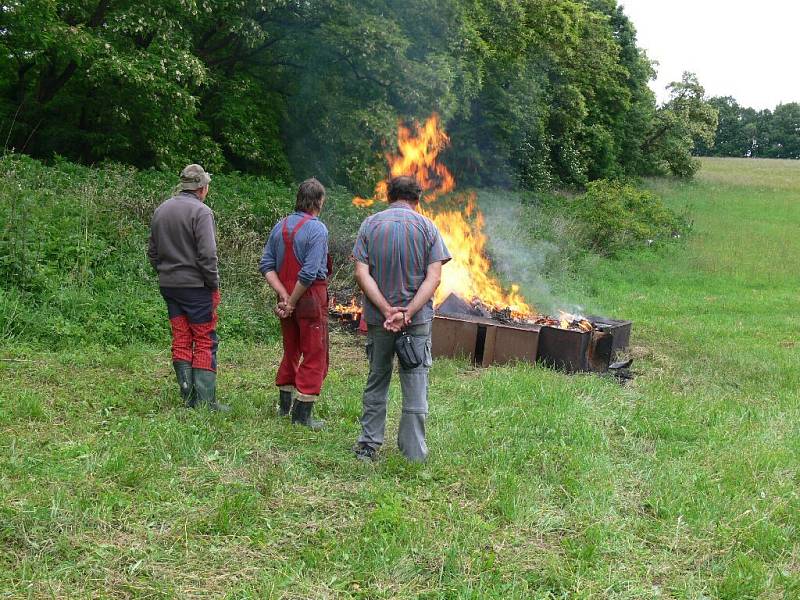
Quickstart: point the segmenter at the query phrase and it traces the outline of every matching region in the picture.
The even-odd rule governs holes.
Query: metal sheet
[[[601,331],[583,332],[547,326],[516,327],[499,323],[493,320],[477,317],[460,318],[437,315],[433,323],[433,356],[446,357],[466,357],[476,364],[484,367],[518,361],[533,363],[538,361],[548,366],[572,373],[587,371],[603,372],[607,370],[613,355],[615,338],[612,333]]]
[[[603,373],[607,371],[611,362],[614,352],[613,343],[614,339],[611,333],[599,331],[594,331],[591,335],[591,339],[587,353],[587,369],[593,372]]]
[[[548,326],[543,326],[540,332],[538,354],[538,360],[544,364],[551,367],[564,370],[570,373],[590,371],[595,372],[606,372],[613,355],[613,337],[610,333],[600,331],[584,332],[562,329]]]
[[[432,330],[432,352],[435,357],[452,357],[465,356],[474,360],[478,333],[478,324],[465,320],[436,316],[433,321]]]
[[[564,370],[570,373],[588,370],[588,359],[587,354],[591,336],[590,332],[567,330],[549,326],[542,326],[540,332],[538,343],[538,360],[547,366]]]
[[[436,315],[433,322],[432,346],[434,357],[453,357],[464,356],[472,360],[475,364],[485,367],[495,364],[504,364],[518,360],[532,363],[536,361],[539,332],[539,327],[523,328],[511,327],[480,318],[467,320]]]
[[[632,322],[627,320],[621,320],[598,316],[590,316],[586,318],[600,331],[610,333],[613,337],[613,351],[625,350],[629,346],[632,327]]]
[[[539,338],[539,328],[524,329],[499,325],[493,328],[495,332],[490,360],[492,364],[504,364],[517,361],[535,363],[537,358]]]

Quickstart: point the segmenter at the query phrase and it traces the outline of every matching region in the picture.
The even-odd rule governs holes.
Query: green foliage
[[[58,3],[46,0],[6,3],[0,13],[0,51],[10,59],[0,62],[0,124],[9,147],[39,156],[60,154],[89,163],[107,158],[139,166],[176,169],[190,162],[199,162],[212,171],[245,164],[254,171],[285,179],[287,169],[279,130],[281,102],[269,94],[253,93],[249,73],[237,71],[235,57],[252,55],[258,44],[266,43],[267,34],[259,18],[267,18],[274,9],[233,0],[190,2],[167,0],[156,2],[110,2],[106,0],[79,0]],[[250,113],[250,120],[241,119],[242,110]],[[245,129],[238,137],[230,130]],[[225,136],[214,127],[225,126]]]
[[[481,44],[471,27],[468,7],[458,0],[445,0],[432,6],[430,0],[357,2],[329,1],[312,5],[304,22],[297,24],[305,33],[287,43],[287,54],[304,66],[288,73],[287,85],[295,96],[288,107],[286,130],[288,152],[297,177],[313,174],[325,181],[343,183],[358,193],[370,194],[376,181],[385,176],[385,151],[394,149],[398,118],[425,118],[433,111],[438,111],[446,121],[478,91],[480,64],[474,62],[472,47]]]
[[[576,219],[582,224],[583,236],[592,250],[601,254],[616,255],[624,251],[638,248],[680,235],[688,230],[688,221],[665,206],[659,198],[652,193],[641,190],[630,184],[619,181],[598,180],[588,184],[586,193],[577,198],[572,205]]]
[[[698,144],[713,145],[718,119],[718,111],[705,97],[705,91],[694,74],[685,72],[681,81],[670,83],[670,98],[656,113],[651,130],[643,144],[643,149],[647,155],[649,174],[669,174],[688,179],[694,176],[701,164],[691,155]]]
[[[174,175],[110,164],[95,170],[61,161],[51,168],[21,155],[9,155],[0,160],[0,217],[5,225],[0,233],[0,279],[6,283],[0,294],[0,330],[6,338],[18,338],[67,345],[90,342],[121,346],[137,340],[164,343],[168,337],[168,325],[155,277],[144,256],[150,216],[155,207],[169,195],[177,179]],[[269,312],[269,296],[256,268],[267,235],[275,222],[293,208],[294,189],[256,177],[216,175],[213,179],[209,202],[217,218],[223,301],[221,312],[221,337],[251,339],[268,337],[276,333],[277,324]]]
[[[155,207],[168,196],[177,178],[167,173],[108,164],[94,170],[59,159],[52,167],[21,155],[9,155],[0,160],[0,216],[5,224],[0,236],[0,278],[8,283],[0,292],[0,333],[6,338],[66,344],[92,342],[123,346],[134,341],[166,343],[168,328],[156,279],[144,257],[149,220]],[[549,194],[528,195],[531,212],[525,218],[509,217],[522,228],[512,235],[488,232],[498,245],[504,239],[527,239],[543,248],[536,266],[543,276],[572,270],[588,251],[613,255],[661,240],[685,230],[685,222],[662,205],[654,196],[613,180],[590,183],[588,193],[574,200]],[[223,339],[260,339],[275,335],[277,323],[268,310],[272,299],[255,268],[272,225],[293,208],[294,188],[262,178],[237,175],[214,175],[208,202],[216,214],[223,295],[220,326]],[[330,250],[335,263],[330,286],[341,301],[355,293],[350,258],[356,232],[367,211],[352,207],[350,193],[344,188],[330,187],[322,217],[330,232]],[[509,200],[506,192],[484,192],[480,196],[481,205],[499,205]],[[510,267],[509,279],[531,267],[515,263],[513,251],[496,263]]]
[[[779,104],[774,111],[766,110],[759,111],[741,106],[733,97],[714,97],[708,102],[719,111],[719,120],[713,146],[699,141],[696,150],[697,154],[704,156],[799,159],[800,155],[800,103]]]
[[[287,182],[292,180],[291,169],[281,141],[280,123],[286,118],[281,99],[274,93],[264,93],[257,81],[243,78],[239,79],[222,80],[209,94],[205,109],[213,138],[218,141],[231,166],[238,170],[254,174],[268,176],[272,179]]]
[[[634,28],[615,1],[583,2],[563,0],[556,2],[514,2],[488,7],[480,26],[487,53],[481,57],[486,71],[481,92],[472,102],[469,111],[457,116],[452,126],[456,172],[462,179],[477,184],[506,185],[513,183],[528,189],[548,189],[555,185],[583,185],[589,179],[641,172],[642,147],[656,104],[647,84],[653,73],[648,59],[636,45]]]
[[[438,111],[452,134],[453,147],[446,158],[462,184],[515,186],[538,190],[560,185],[581,186],[590,180],[669,169],[686,176],[691,170],[675,147],[685,143],[694,116],[674,107],[656,112],[654,96],[647,85],[654,73],[650,62],[637,44],[635,29],[616,0],[515,0],[499,3],[482,0],[378,0],[262,3],[254,0],[119,2],[103,0],[7,2],[0,14],[0,52],[10,58],[0,64],[0,133],[12,149],[47,158],[59,154],[87,164],[108,159],[137,166],[174,170],[189,162],[199,162],[212,171],[238,170],[284,181],[312,176],[367,194],[385,174],[384,153],[394,148],[397,120],[420,119]]]

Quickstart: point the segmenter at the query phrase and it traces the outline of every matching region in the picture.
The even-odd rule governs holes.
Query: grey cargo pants
[[[408,460],[415,461],[424,461],[428,452],[425,440],[425,423],[428,411],[428,374],[432,364],[431,345],[431,322],[409,326],[406,331],[412,336],[418,354],[424,357],[422,365],[412,370],[405,370],[400,364],[399,372],[403,401],[398,436],[398,447]],[[394,345],[397,334],[387,331],[378,325],[368,325],[366,350],[370,368],[367,384],[363,395],[362,430],[358,441],[378,450],[384,441],[389,387],[393,369]]]

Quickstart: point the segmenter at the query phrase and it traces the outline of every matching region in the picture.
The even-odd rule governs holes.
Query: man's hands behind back
[[[410,323],[411,319],[408,312],[408,309],[404,307],[391,307],[389,315],[385,319],[383,326],[387,331],[395,332],[400,332]]]

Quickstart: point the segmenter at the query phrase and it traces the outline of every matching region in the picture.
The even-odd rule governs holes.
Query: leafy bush
[[[172,193],[178,176],[158,171],[141,171],[111,163],[92,169],[60,160],[50,166],[21,155],[10,155],[0,159],[0,221],[0,277],[4,283],[0,296],[0,333],[3,337],[67,345],[89,341],[120,346],[135,341],[167,343],[169,331],[164,304],[158,290],[157,279],[145,257],[150,218],[155,207]],[[275,222],[293,209],[295,188],[258,177],[235,175],[214,176],[208,201],[216,215],[222,291],[220,338],[262,339],[277,335],[278,325],[268,308],[273,299],[256,268],[267,236]],[[344,189],[331,190],[329,205],[336,217],[337,237],[348,238],[357,227],[359,215],[349,216],[350,198]],[[343,257],[336,258],[337,266],[347,265]]]
[[[574,200],[573,205],[575,218],[582,224],[582,234],[589,248],[601,254],[614,255],[624,250],[653,244],[659,241],[680,235],[688,229],[688,223],[686,219],[668,208],[652,193],[641,190],[630,184],[620,181],[599,180],[588,184],[586,193]]]

